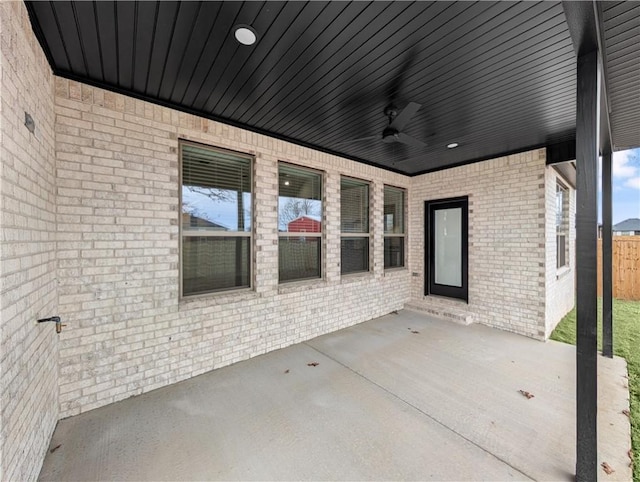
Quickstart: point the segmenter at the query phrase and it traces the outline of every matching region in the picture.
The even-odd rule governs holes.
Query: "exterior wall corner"
[[[56,255],[56,219],[57,213],[55,147],[55,115],[53,105],[54,80],[51,70],[31,27],[25,4],[21,2],[1,2],[0,9],[2,40],[0,48],[0,95],[2,106],[0,113],[0,185],[2,245],[0,255],[0,271],[2,278],[2,292],[0,302],[0,380],[2,403],[0,414],[0,479],[5,480],[36,480],[59,416],[58,393],[58,370],[59,338],[52,323],[37,324],[37,319],[58,315]],[[33,119],[33,132],[25,126],[26,113]]]
[[[544,331],[546,340],[561,320],[575,305],[575,245],[576,233],[575,224],[576,192],[558,173],[552,166],[547,166],[545,170],[545,288],[545,322]],[[557,269],[556,211],[556,191],[558,183],[567,188],[566,192],[567,198],[568,222],[567,237],[567,267]]]
[[[427,174],[412,178],[410,213],[410,240],[412,278],[410,306],[464,323],[476,322],[539,339],[545,338],[545,193],[545,150],[536,150]],[[469,302],[425,295],[425,248],[424,201],[461,197],[468,196],[469,202]]]

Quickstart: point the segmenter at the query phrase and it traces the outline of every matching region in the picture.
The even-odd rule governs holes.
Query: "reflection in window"
[[[279,168],[279,188],[278,211],[279,241],[279,281],[283,282],[321,277],[322,199],[322,174],[315,171],[280,163]]]
[[[182,292],[185,296],[250,286],[252,197],[251,188],[251,158],[232,152],[182,142],[181,146],[182,168],[181,212],[182,236]]]

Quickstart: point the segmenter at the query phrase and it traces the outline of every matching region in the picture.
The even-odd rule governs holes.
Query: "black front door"
[[[460,299],[468,301],[468,197],[425,202],[425,244],[426,250],[425,295],[438,295]]]

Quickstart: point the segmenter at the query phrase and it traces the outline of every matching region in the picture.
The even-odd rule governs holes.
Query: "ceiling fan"
[[[389,104],[384,110],[384,115],[388,117],[389,124],[383,131],[381,135],[377,135],[344,141],[337,145],[342,146],[357,142],[379,140],[388,144],[399,143],[419,148],[425,147],[426,143],[408,135],[403,132],[404,129],[421,107],[421,104],[410,102],[400,112],[395,105]]]

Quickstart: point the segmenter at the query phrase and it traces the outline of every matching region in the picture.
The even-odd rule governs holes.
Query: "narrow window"
[[[279,235],[279,282],[287,282],[321,277],[322,223],[322,174],[316,171],[279,163],[279,188],[278,211]]]
[[[425,206],[425,226],[426,252],[425,295],[430,294],[462,299],[468,302],[468,197],[435,201],[426,201]]]
[[[402,189],[389,186],[384,186],[384,269],[404,267],[405,263],[405,191]]]
[[[369,231],[369,183],[362,181],[344,177],[341,180],[341,273],[345,274],[369,271],[370,236]]]
[[[567,188],[558,182],[556,185],[556,240],[557,262],[557,269],[568,266],[568,249],[567,236],[569,228],[569,192]]]
[[[228,151],[187,143],[181,143],[182,180],[181,205],[182,295],[187,296],[240,288],[247,288],[251,286],[252,187],[252,157]]]

